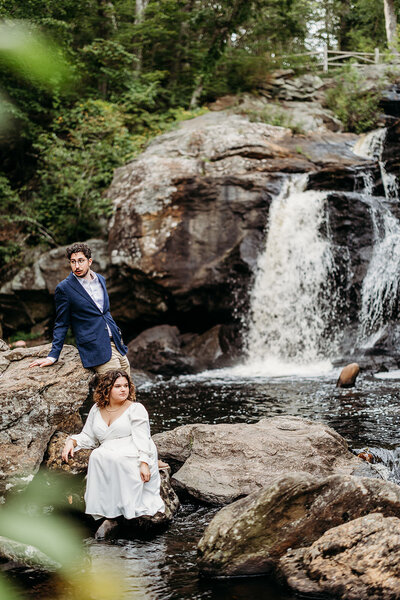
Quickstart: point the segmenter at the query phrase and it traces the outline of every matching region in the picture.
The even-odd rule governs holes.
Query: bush
[[[360,73],[353,65],[344,70],[336,77],[334,87],[328,90],[326,94],[327,105],[343,123],[346,131],[358,133],[359,134],[372,129],[376,126],[379,115],[379,103],[381,96],[381,92],[383,85],[378,81],[374,90],[365,89],[365,80]]]

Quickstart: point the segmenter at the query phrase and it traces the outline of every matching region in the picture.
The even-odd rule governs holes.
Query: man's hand
[[[150,472],[148,464],[144,462],[141,462],[140,465],[140,472],[141,480],[144,482],[148,482],[150,479]]]
[[[43,367],[50,366],[54,364],[54,360],[53,362],[50,358],[47,357],[43,359],[38,359],[33,362],[29,365],[29,368],[36,366]]]

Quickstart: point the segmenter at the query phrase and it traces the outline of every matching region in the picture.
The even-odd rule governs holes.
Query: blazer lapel
[[[100,312],[100,310],[96,304],[88,293],[81,284],[77,281],[75,276],[71,272],[70,274],[67,278],[67,281],[75,291],[83,296],[86,300],[90,301],[93,306]]]

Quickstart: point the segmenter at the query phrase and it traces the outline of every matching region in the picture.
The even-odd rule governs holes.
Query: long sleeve
[[[81,432],[81,433],[68,436],[72,439],[76,440],[77,444],[75,450],[78,450],[82,448],[89,449],[95,448],[100,444],[94,433],[93,428],[93,424],[94,418],[97,410],[97,405],[93,405],[89,413],[85,424]]]
[[[65,293],[62,290],[59,284],[55,291],[56,318],[53,332],[53,339],[51,351],[50,351],[48,357],[58,360],[60,354],[63,346],[64,342],[70,323],[70,316],[69,303]]]
[[[147,411],[143,405],[139,403],[135,403],[134,408],[130,413],[131,427],[131,433],[133,441],[139,453],[139,460],[147,463],[151,467],[157,462],[157,450],[155,444],[151,438],[149,420]]]

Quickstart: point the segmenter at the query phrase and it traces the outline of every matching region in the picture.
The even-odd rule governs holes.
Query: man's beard
[[[82,272],[78,274],[75,270],[75,273],[74,273],[77,277],[81,278],[84,278],[88,273],[90,269],[90,267],[88,267],[85,272]]]

